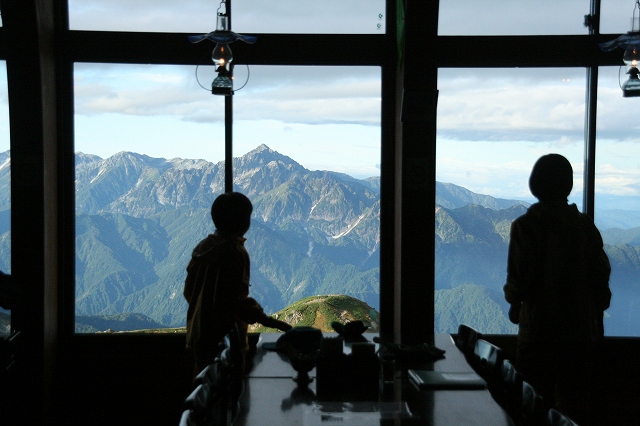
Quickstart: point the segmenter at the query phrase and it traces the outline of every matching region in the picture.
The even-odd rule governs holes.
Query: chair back
[[[194,418],[193,411],[189,409],[188,409],[184,411],[183,410],[180,421],[179,426],[197,426],[197,423]]]
[[[214,397],[214,392],[209,384],[201,384],[196,387],[186,399],[185,402],[185,408],[198,412],[202,411],[203,412],[208,411],[210,407]]]
[[[499,402],[512,417],[520,417],[522,408],[523,378],[522,374],[518,372],[510,360],[506,359],[501,364],[500,373],[496,395],[499,400]]]
[[[462,352],[466,354],[470,354],[474,351],[475,345],[477,340],[482,337],[481,333],[469,326],[465,324],[460,324],[458,328],[458,332],[455,339],[455,344]]]
[[[565,414],[553,408],[548,411],[547,422],[547,426],[579,426],[574,421]]]
[[[545,424],[548,412],[548,407],[540,394],[538,394],[534,387],[529,383],[523,380],[522,389],[522,402],[521,423],[526,426],[532,426],[543,425]]]
[[[180,425],[199,426],[212,424],[213,419],[217,417],[219,411],[217,408],[220,403],[219,394],[213,384],[205,383],[197,385],[185,401],[185,408],[181,420]],[[224,425],[227,423],[214,423]]]
[[[197,375],[194,380],[194,384],[196,387],[201,384],[205,383],[213,386],[218,382],[219,367],[218,369],[215,362],[210,364],[206,367],[199,373]]]
[[[478,339],[474,348],[473,357],[473,362],[479,374],[487,381],[489,385],[494,385],[499,381],[500,373],[504,359],[504,352],[498,347],[483,339]]]
[[[185,410],[181,421],[197,426],[204,425],[231,425],[239,410],[239,400],[244,390],[244,361],[237,330],[235,326],[224,339],[221,345],[221,350],[212,363],[206,367],[195,378],[196,387],[185,401]]]

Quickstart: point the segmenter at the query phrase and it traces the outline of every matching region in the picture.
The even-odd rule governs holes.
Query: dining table
[[[393,364],[391,374],[380,375],[377,390],[373,395],[369,392],[366,400],[349,398],[325,400],[318,395],[316,367],[310,370],[306,381],[300,381],[286,354],[272,349],[275,343],[282,333],[261,333],[257,341],[252,368],[247,374],[234,425],[299,425],[308,426],[334,424],[353,425],[379,425],[488,426],[510,426],[514,424],[503,408],[496,402],[487,388],[469,389],[420,389],[407,376],[407,369],[398,363]],[[474,370],[449,334],[435,334],[433,343],[435,347],[444,350],[444,357],[419,364],[419,368],[448,373],[473,373]],[[361,338],[375,345],[376,353],[380,345],[373,342],[376,333],[364,333]],[[343,347],[344,354],[349,355],[353,349],[352,344],[345,340]],[[323,337],[336,337],[336,333],[324,333]]]

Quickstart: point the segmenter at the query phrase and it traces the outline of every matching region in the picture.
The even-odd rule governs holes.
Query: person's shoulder
[[[576,204],[569,204],[567,207],[568,214],[566,215],[572,220],[586,227],[591,228],[597,229],[594,221],[592,217],[585,213],[579,210]]]
[[[204,255],[217,245],[219,244],[214,234],[210,234],[200,241],[194,248],[192,252],[192,256],[195,257]]]
[[[519,234],[521,237],[525,235],[532,237],[537,236],[540,230],[544,228],[546,219],[544,212],[539,203],[535,203],[528,208],[526,212],[514,220],[511,225],[511,230],[512,234]]]
[[[575,204],[571,204],[570,207],[572,207],[572,213],[579,217],[580,219],[581,220],[585,222],[590,224],[594,224],[594,221],[592,217],[587,214],[580,211],[579,210]]]
[[[233,249],[239,253],[243,256],[248,256],[248,252],[243,243],[247,240],[243,237],[236,237],[229,242],[233,245]]]
[[[540,212],[538,211],[537,204],[532,204],[526,211],[526,212],[521,215],[514,220],[513,223],[516,226],[523,226],[540,220]]]
[[[249,254],[244,246],[244,241],[246,240],[242,237],[226,237],[218,241],[217,250],[220,253],[224,253],[228,255],[237,256],[245,256]]]
[[[593,240],[598,242],[598,244],[602,244],[602,237],[600,231],[596,225],[592,217],[582,212],[578,212],[579,220],[581,228],[589,235],[590,235]]]

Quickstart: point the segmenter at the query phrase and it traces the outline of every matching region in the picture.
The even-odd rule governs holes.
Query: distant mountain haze
[[[199,159],[164,159],[123,151],[105,159],[90,154],[76,153],[76,331],[89,332],[117,326],[123,329],[184,326],[187,306],[182,294],[187,265],[194,246],[214,229],[210,216],[210,204],[224,189],[224,162],[214,163]],[[379,312],[380,178],[357,179],[341,173],[308,170],[292,159],[262,145],[233,161],[234,189],[247,195],[255,206],[246,245],[251,257],[251,293],[269,313],[283,312],[303,300],[339,295],[357,299],[374,311]],[[511,221],[526,212],[528,203],[477,194],[453,184],[436,182],[435,266],[436,332],[453,332],[462,321],[489,333],[513,333],[517,329],[506,318],[508,307],[502,296]],[[632,227],[637,216],[632,212],[614,213],[606,219],[622,228],[602,231],[613,268],[612,279],[613,301],[605,323],[609,334],[635,334],[640,318],[640,282],[640,226]],[[10,198],[1,189],[10,185],[10,157],[0,152],[0,270],[10,270]]]
[[[308,326],[320,329],[325,332],[335,332],[331,324],[335,321],[345,324],[352,321],[359,320],[367,327],[366,332],[379,332],[379,313],[368,305],[360,300],[344,295],[324,295],[307,297],[271,315],[294,326]],[[76,324],[75,329],[77,333],[124,332],[139,332],[143,333],[164,332],[174,333],[186,331],[185,327],[173,328],[165,328],[160,324],[141,314],[131,313],[124,314],[87,316],[76,316]],[[257,323],[249,326],[249,332],[277,332],[277,329],[268,328]],[[3,327],[4,314],[0,313],[0,335]]]
[[[185,269],[194,246],[214,229],[209,213],[211,203],[223,190],[224,166],[200,160],[158,159],[138,154],[123,152],[106,159],[84,154],[77,154],[77,229],[76,306],[78,315],[103,315],[137,311],[167,326],[179,326],[185,322],[186,304],[182,296]],[[254,216],[246,245],[252,260],[251,295],[260,301],[267,312],[274,312],[304,297],[317,294],[348,294],[374,306],[379,306],[379,193],[375,179],[361,181],[339,173],[307,170],[291,159],[262,146],[234,161],[235,188],[251,197],[254,207]]]

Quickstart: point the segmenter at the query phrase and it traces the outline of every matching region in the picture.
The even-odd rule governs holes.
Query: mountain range
[[[224,188],[224,163],[213,164],[204,160],[155,158],[131,152],[122,152],[105,159],[90,154],[76,153],[76,309],[79,331],[105,328],[105,321],[126,313],[135,313],[131,321],[171,327],[184,326],[186,306],[181,290],[192,248],[213,229],[209,211],[211,203]],[[262,145],[233,161],[235,190],[245,193],[255,206],[246,246],[251,256],[251,295],[261,303],[267,312],[276,312],[310,296],[339,294],[357,298],[375,310],[379,310],[380,178],[359,179],[330,171],[310,171],[286,156]],[[511,333],[516,330],[506,317],[508,306],[501,295],[506,273],[506,260],[511,222],[526,211],[528,203],[477,194],[453,184],[436,182],[436,319],[436,332],[453,332],[462,321],[489,333]],[[640,265],[640,227],[602,231],[614,269],[611,280],[614,297],[606,325],[617,334],[637,333]],[[10,197],[0,197],[0,269],[9,270],[10,241],[9,222]],[[0,154],[0,189],[8,184],[10,164],[8,153]],[[616,223],[632,224],[634,215],[618,216]]]

